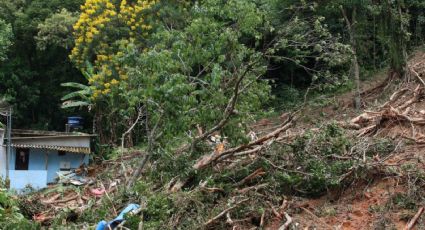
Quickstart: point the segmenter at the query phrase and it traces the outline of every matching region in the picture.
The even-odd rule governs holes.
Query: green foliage
[[[274,96],[272,100],[271,101],[271,106],[277,110],[280,111],[287,111],[297,107],[298,106],[303,103],[303,91],[296,88],[288,86],[283,86],[278,89],[276,89],[272,91]]]
[[[0,61],[4,61],[6,58],[6,54],[9,48],[12,44],[12,36],[13,38],[12,30],[10,24],[7,24],[4,20],[0,19]]]
[[[40,226],[29,221],[21,214],[16,201],[13,197],[9,195],[5,189],[1,188],[3,186],[0,186],[0,223],[1,229],[8,230],[15,230],[26,229],[31,230],[40,229]]]
[[[381,17],[380,23],[380,34],[379,38],[381,39],[383,43],[387,45],[390,64],[391,69],[401,76],[405,76],[404,75],[406,71],[407,59],[407,52],[408,42],[410,38],[410,34],[408,30],[408,26],[410,18],[410,15],[405,11],[409,10],[405,6],[404,1],[400,1],[388,2],[384,1],[381,5],[375,5],[375,9],[379,12],[379,16]]]
[[[35,38],[37,43],[37,48],[41,50],[46,50],[47,46],[51,45],[64,48],[68,50],[73,46],[72,29],[73,24],[77,21],[76,13],[69,12],[67,9],[62,9],[62,10],[49,16],[45,21],[37,26],[38,32]]]
[[[296,172],[292,172],[287,173],[287,183],[294,187],[298,191],[308,194],[319,194],[329,189],[336,188],[342,183],[341,176],[349,171],[350,168],[353,164],[352,160],[337,160],[338,156],[343,156],[349,149],[351,144],[348,137],[344,133],[337,125],[333,124],[324,127],[324,130],[318,133],[307,133],[302,137],[297,139],[291,146],[292,151],[294,155],[294,161],[290,163],[295,166],[296,171],[304,172],[306,174],[297,174]]]
[[[404,209],[412,209],[412,210],[416,209],[417,205],[416,206],[417,201],[412,197],[407,195],[407,194],[398,193],[391,197],[391,198],[389,202],[389,205],[394,206],[397,208]]]
[[[63,45],[52,41],[61,38],[66,38],[63,28],[53,29],[54,25],[60,25],[64,26],[67,19],[58,16],[63,8],[70,12],[76,12],[82,2],[81,0],[63,1],[56,0],[48,1],[41,0],[27,1],[20,1],[0,0],[0,18],[10,25],[13,32],[13,43],[9,48],[8,59],[0,63],[0,96],[5,96],[14,109],[13,126],[17,128],[31,128],[64,130],[64,116],[75,114],[76,110],[60,110],[60,98],[69,91],[60,87],[60,83],[72,81],[81,83],[85,81],[78,70],[74,68],[68,58],[69,48],[65,49]],[[54,40],[42,40],[47,42],[45,50],[37,49],[37,37],[41,28],[40,38]],[[80,115],[86,115],[80,111]]]
[[[277,187],[278,191],[291,194],[295,193],[304,196],[317,196],[322,194],[327,191],[341,188],[355,179],[359,179],[371,172],[367,165],[367,161],[375,155],[385,156],[395,148],[393,143],[386,140],[379,139],[375,140],[365,140],[353,138],[337,125],[332,123],[322,127],[317,131],[309,131],[289,145],[278,148],[278,146],[270,150],[269,160],[264,160],[262,167],[266,167],[274,170],[276,166],[270,165],[270,161],[277,162],[281,162],[279,169],[273,172],[269,179],[278,184]],[[363,163],[363,157],[367,158]]]
[[[62,83],[61,86],[66,87],[72,88],[78,90],[67,94],[62,97],[61,99],[63,102],[61,108],[67,108],[80,107],[87,106],[90,110],[90,106],[92,106],[92,96],[93,92],[92,87],[80,83],[74,82],[65,82],[67,83]],[[93,68],[88,62],[86,70],[82,72],[85,78],[88,80],[92,77],[93,73]]]
[[[145,225],[143,226],[147,229],[158,229],[164,221],[168,219],[171,215],[173,211],[172,202],[169,197],[165,194],[159,193],[160,194],[153,195],[148,198],[147,205],[147,209],[144,215],[145,220],[147,221]]]
[[[359,58],[360,65],[362,69],[367,71],[385,67],[386,65],[390,65],[391,69],[402,76],[405,68],[407,57],[407,52],[412,48],[423,43],[419,37],[423,37],[424,33],[422,29],[425,22],[423,19],[423,10],[425,6],[422,1],[381,1],[359,0],[350,1],[342,0],[337,0],[319,4],[317,13],[323,15],[326,19],[326,23],[330,26],[331,31],[339,33],[343,35],[346,41],[350,41],[349,33],[346,33],[346,23],[343,17],[342,10],[346,13],[347,18],[351,23],[352,29],[354,33],[354,40],[356,52]]]
[[[368,0],[345,1],[341,0],[324,2],[281,0],[217,1],[209,0],[197,2],[183,1],[159,1],[131,16],[128,12],[134,7],[132,1],[124,4],[123,11],[119,10],[121,1],[112,1],[108,4],[94,4],[100,12],[108,13],[99,17],[87,13],[85,8],[80,12],[83,0],[63,1],[19,1],[1,0],[0,5],[0,58],[5,59],[5,51],[9,49],[7,62],[3,61],[0,70],[0,86],[15,108],[15,126],[20,127],[63,128],[63,117],[76,111],[71,109],[59,110],[60,98],[69,92],[57,87],[64,82],[88,83],[67,59],[74,42],[71,25],[76,21],[77,15],[86,15],[76,27],[78,31],[78,67],[84,69],[86,60],[96,66],[93,76],[102,76],[103,81],[96,80],[90,96],[107,96],[94,104],[101,105],[93,113],[100,123],[107,123],[104,133],[109,142],[114,142],[136,117],[137,109],[127,105],[138,103],[128,98],[127,91],[137,88],[135,83],[125,82],[127,73],[136,67],[136,59],[127,57],[133,52],[142,53],[149,51],[159,52],[174,44],[175,48],[170,49],[169,58],[184,62],[174,62],[173,70],[168,69],[167,73],[178,73],[191,78],[191,87],[195,87],[197,100],[211,100],[212,96],[198,95],[204,86],[204,77],[213,72],[216,76],[229,71],[229,53],[240,52],[231,43],[225,44],[219,39],[226,39],[244,46],[248,50],[260,53],[264,68],[261,75],[273,80],[273,84],[260,82],[259,86],[267,88],[267,84],[276,87],[275,93],[293,87],[305,87],[316,82],[320,87],[346,84],[350,49],[346,27],[341,14],[341,8],[346,10],[349,18],[356,14],[354,26],[356,31],[357,51],[362,69],[369,70],[383,67],[388,64],[398,71],[404,66],[406,50],[423,42],[424,4],[421,0],[382,2],[372,2]],[[258,107],[255,101],[267,101],[269,89],[265,89],[259,94],[250,94],[246,101]],[[206,47],[208,41],[211,45],[211,53],[198,52],[202,46]],[[186,36],[190,31],[197,36],[188,42]],[[229,79],[217,77],[208,81],[223,82]],[[212,101],[222,103],[224,98],[218,97]],[[136,20],[141,17],[145,19],[143,25]],[[190,46],[180,49],[178,43]],[[207,72],[197,76],[205,67]],[[208,114],[210,119],[218,114]],[[90,30],[92,34],[89,42],[88,37]],[[228,99],[229,92],[223,92]],[[52,101],[48,105],[42,101]],[[93,26],[84,27],[88,23]]]
[[[148,105],[152,124],[161,119],[161,130],[166,131],[163,138],[168,139],[180,135],[184,132],[194,128],[193,124],[199,124],[206,130],[223,118],[223,111],[233,93],[235,85],[239,78],[243,77],[240,88],[245,88],[243,93],[239,97],[235,108],[239,112],[233,119],[241,121],[253,113],[257,112],[261,103],[267,100],[269,87],[265,81],[257,81],[256,78],[264,73],[265,67],[260,54],[242,44],[238,40],[239,36],[237,32],[229,28],[223,27],[223,22],[213,20],[210,15],[204,15],[191,22],[183,31],[163,31],[158,34],[158,43],[155,49],[139,55],[135,51],[129,54],[137,54],[137,56],[128,56],[123,63],[131,63],[130,59],[136,61],[136,66],[128,67],[129,85],[145,86],[128,90],[125,95],[129,99],[130,107],[139,104]],[[225,135],[231,135],[229,130]],[[238,124],[235,122],[227,124]]]
[[[310,77],[311,82],[339,85],[346,81],[344,72],[350,53],[350,47],[339,42],[339,36],[330,33],[322,17],[306,17],[315,10],[314,4],[295,4],[301,12],[283,7],[279,4],[286,1],[254,0],[248,1],[234,0],[225,2],[212,0],[192,4],[164,2],[147,6],[153,10],[141,11],[141,17],[149,19],[147,23],[155,27],[141,37],[132,39],[134,33],[125,29],[133,22],[122,25],[120,20],[121,11],[115,16],[117,4],[99,5],[87,2],[79,21],[74,25],[77,29],[76,46],[70,56],[84,72],[83,62],[94,62],[94,72],[88,80],[93,90],[91,97],[93,104],[97,109],[99,123],[106,123],[98,132],[110,142],[114,142],[134,121],[138,109],[142,106],[149,118],[148,127],[158,126],[163,138],[169,142],[169,138],[180,137],[188,132],[194,132],[196,123],[206,131],[223,118],[223,113],[234,91],[234,87],[238,84],[242,93],[238,96],[232,117],[221,130],[234,143],[246,142],[244,132],[238,129],[259,114],[260,110],[270,97],[270,83],[262,77],[268,74],[268,67],[276,63],[282,66],[291,65],[295,69],[305,71]],[[177,17],[173,27],[168,24],[170,15],[175,17],[177,11],[187,18]],[[159,6],[158,15],[164,23],[149,21]],[[115,40],[110,50],[101,43],[111,38],[111,34]],[[93,17],[91,10],[105,13],[101,18]],[[105,34],[100,41],[92,39],[100,34]],[[110,28],[110,23],[117,21],[117,28]],[[122,30],[123,33],[108,33],[109,30]],[[95,31],[94,35],[83,31]],[[110,134],[102,130],[112,130]],[[166,6],[177,5],[172,9]],[[130,29],[138,30],[136,25]],[[280,17],[283,10],[285,17]],[[147,25],[139,25],[143,29]]]

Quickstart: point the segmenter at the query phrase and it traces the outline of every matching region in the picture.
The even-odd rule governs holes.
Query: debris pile
[[[375,111],[367,111],[351,120],[349,126],[359,129],[358,136],[374,136],[389,137],[394,139],[400,137],[408,139],[420,144],[425,143],[425,83],[422,79],[425,74],[425,59],[422,57],[416,62],[410,63],[408,68],[411,75],[415,77],[412,81],[402,84],[399,89],[392,94],[387,102],[386,102]]]
[[[47,188],[37,192],[29,194],[20,198],[20,202],[27,214],[32,216],[33,220],[44,225],[50,225],[52,220],[58,216],[65,210],[69,211],[65,219],[70,220],[76,219],[85,211],[101,205],[102,199],[107,199],[111,200],[118,189],[118,186],[125,184],[124,180],[130,176],[132,172],[130,168],[124,168],[121,166],[123,159],[133,158],[142,153],[135,152],[129,154],[124,157],[103,162],[102,165],[96,165],[85,168],[81,167],[72,172],[66,173],[59,175],[58,183],[51,185]],[[116,215],[117,211],[115,207],[111,207],[111,215]],[[103,178],[106,174],[114,176]],[[80,176],[84,173],[87,176]]]

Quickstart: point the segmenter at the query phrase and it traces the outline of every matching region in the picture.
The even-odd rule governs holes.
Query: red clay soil
[[[287,210],[291,215],[293,220],[291,229],[335,229],[348,230],[371,229],[404,229],[407,223],[415,214],[417,210],[397,208],[393,208],[391,200],[398,194],[406,194],[409,189],[405,181],[401,181],[398,176],[381,177],[377,176],[371,184],[352,185],[344,191],[337,194],[330,193],[317,199],[304,199],[292,201],[291,208]],[[352,104],[353,93],[349,92],[334,99],[335,104],[318,108],[311,107],[303,114],[313,119],[302,120],[297,124],[305,128],[311,126],[320,121],[321,114],[325,114],[324,119],[331,118],[342,122],[354,117],[363,111],[357,111],[348,105]],[[398,152],[393,154],[386,162],[396,172],[401,172],[400,168],[403,164],[411,163],[417,168],[425,169],[425,159],[425,144],[410,143],[404,139],[398,147]],[[392,128],[382,127],[378,136],[385,136],[394,140],[400,139],[400,133],[411,132],[411,126],[396,124]],[[377,95],[366,98],[365,105],[378,108],[382,104],[378,101],[378,97],[386,101],[393,91],[397,90],[401,86],[394,84],[389,88],[385,87],[388,95]],[[255,124],[252,128],[258,132],[271,127],[280,121],[276,119],[264,119]],[[425,77],[425,56],[424,52],[417,52],[409,63],[423,63],[423,69],[421,77]],[[411,113],[425,115],[425,102],[421,100],[411,106]],[[266,222],[270,223],[264,228],[271,230],[279,229],[286,219],[275,219]],[[413,229],[425,229],[425,214],[424,214]],[[373,88],[386,78],[382,75],[372,83],[368,82],[368,88]],[[416,132],[425,131],[425,127],[419,127],[424,129],[415,129]]]
[[[403,185],[398,184],[397,180],[391,178],[380,181],[368,186],[362,186],[351,188],[343,193],[341,198],[331,203],[329,196],[323,197],[319,199],[305,201],[297,205],[300,209],[300,213],[293,215],[294,223],[299,223],[299,229],[342,229],[347,230],[370,229],[376,229],[376,224],[383,216],[376,210],[384,207],[392,196],[398,193],[402,193],[405,189]],[[397,229],[402,229],[406,223],[396,219],[391,221],[395,224]]]

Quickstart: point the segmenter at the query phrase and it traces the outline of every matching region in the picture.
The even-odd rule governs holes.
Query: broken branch
[[[277,230],[284,230],[288,229],[289,225],[292,223],[292,219],[289,215],[288,213],[284,212],[284,213],[286,220],[286,222]]]
[[[204,156],[196,162],[194,166],[192,167],[195,169],[201,169],[205,167],[213,162],[218,160],[227,158],[232,155],[246,149],[251,147],[254,146],[262,144],[272,138],[277,137],[278,137],[280,133],[290,128],[292,124],[295,119],[293,116],[289,116],[288,120],[282,124],[279,128],[268,134],[262,137],[247,144],[226,150],[220,153],[214,153]]]
[[[227,122],[234,111],[240,91],[240,86],[243,80],[247,74],[248,74],[255,62],[254,62],[247,65],[245,70],[241,75],[236,81],[234,88],[234,91],[232,96],[229,100],[225,109],[223,117],[216,125],[201,135],[194,138],[190,146],[191,150],[193,150],[194,146],[199,142],[203,140],[209,136],[216,131],[222,128]]]
[[[404,230],[409,230],[413,228],[416,223],[418,219],[424,211],[424,207],[421,207],[415,215],[409,222],[405,227]]]
[[[238,202],[234,205],[224,210],[217,215],[213,218],[207,221],[204,225],[204,226],[208,226],[215,222],[219,219],[225,215],[230,211],[234,209],[239,205],[249,200],[249,198],[242,200]]]

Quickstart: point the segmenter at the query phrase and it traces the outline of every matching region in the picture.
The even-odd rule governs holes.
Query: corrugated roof
[[[12,137],[11,140],[24,140],[41,139],[54,139],[61,138],[59,139],[70,138],[82,138],[89,137],[93,137],[96,135],[70,135],[64,136],[66,135],[62,135],[58,136],[37,136],[19,137]]]
[[[63,138],[84,137],[93,137],[98,136],[95,134],[90,134],[78,132],[64,132],[48,131],[32,130],[12,129],[12,140],[26,139],[51,138]]]
[[[82,147],[62,146],[46,145],[26,144],[13,144],[12,142],[11,146],[17,148],[26,148],[41,149],[52,150],[63,151],[73,153],[77,153],[90,154],[91,152],[89,147]]]

